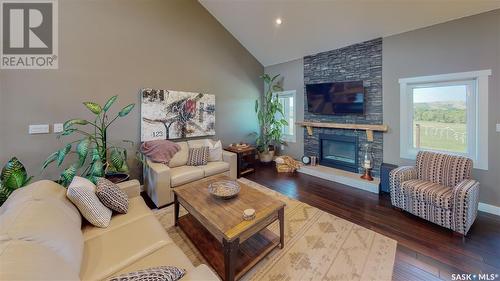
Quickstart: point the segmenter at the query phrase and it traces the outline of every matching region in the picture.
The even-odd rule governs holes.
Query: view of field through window
[[[454,85],[450,86],[444,86],[413,88],[413,147],[418,148],[465,153],[467,152],[467,120],[466,107],[467,85]]]

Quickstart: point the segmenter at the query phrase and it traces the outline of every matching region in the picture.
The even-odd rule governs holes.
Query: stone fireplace
[[[327,166],[353,172],[358,172],[358,138],[355,136],[349,136],[326,134],[319,134],[319,160],[321,165]]]

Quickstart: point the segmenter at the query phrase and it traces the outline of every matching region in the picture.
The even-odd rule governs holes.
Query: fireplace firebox
[[[355,136],[349,136],[326,134],[320,134],[319,138],[320,138],[319,146],[320,152],[320,164],[322,165],[340,169],[352,172],[358,172],[358,138]]]

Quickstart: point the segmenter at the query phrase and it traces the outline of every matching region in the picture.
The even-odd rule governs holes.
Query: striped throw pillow
[[[104,178],[98,178],[96,188],[96,195],[105,206],[119,213],[128,213],[128,198],[127,194],[116,185],[112,182]]]
[[[112,211],[103,204],[96,195],[96,188],[94,184],[87,179],[81,177],[75,176],[68,188],[66,194],[68,198],[79,210],[82,216],[95,226],[104,228],[108,226],[111,219]]]
[[[209,153],[209,147],[205,146],[197,148],[189,148],[189,152],[187,164],[189,166],[195,166],[206,165],[208,161]]]
[[[114,277],[110,278],[109,281],[174,281],[178,280],[184,276],[186,271],[187,270],[179,268],[172,266],[160,266],[158,267],[154,267],[124,274]]]

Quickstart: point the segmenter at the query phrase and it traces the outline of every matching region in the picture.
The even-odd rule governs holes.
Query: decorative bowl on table
[[[224,199],[229,199],[237,196],[240,191],[240,187],[238,183],[236,181],[228,180],[222,180],[211,183],[208,188],[210,194],[217,198]]]

